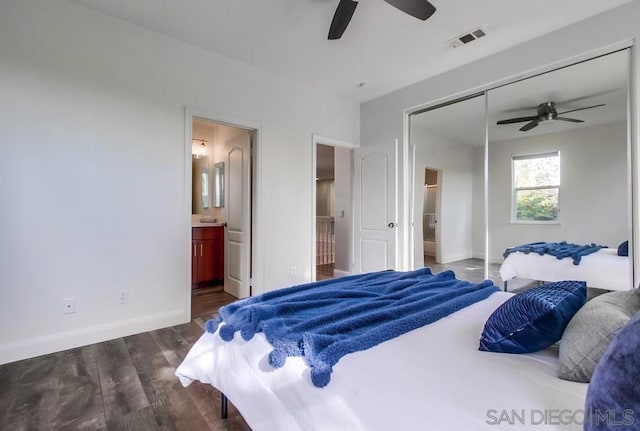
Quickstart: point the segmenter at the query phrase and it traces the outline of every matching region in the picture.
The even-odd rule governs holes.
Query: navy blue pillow
[[[596,367],[587,391],[585,411],[585,418],[584,431],[614,430],[618,431],[636,429],[640,426],[640,363],[640,311],[615,335]]]
[[[586,300],[586,283],[581,281],[562,281],[542,285],[513,296],[494,311],[487,321],[480,339],[479,350],[503,353],[529,353],[541,350],[557,342],[561,337],[565,328],[573,316],[584,304]]]
[[[618,256],[628,256],[628,241],[623,241],[619,246],[617,252]]]

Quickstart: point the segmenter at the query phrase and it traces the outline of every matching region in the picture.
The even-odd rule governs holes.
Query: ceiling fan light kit
[[[329,31],[328,38],[330,40],[340,39],[344,33],[350,22],[357,6],[359,2],[352,0],[340,0],[332,20]],[[416,18],[424,21],[434,14],[436,9],[428,0],[384,0],[385,2],[410,15]]]

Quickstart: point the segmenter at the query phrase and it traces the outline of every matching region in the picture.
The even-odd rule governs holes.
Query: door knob
[[[391,223],[388,223],[388,227],[390,228],[394,228],[397,227],[397,224],[393,222],[389,222]]]

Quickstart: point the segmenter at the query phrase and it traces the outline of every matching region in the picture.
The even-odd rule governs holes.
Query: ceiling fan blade
[[[345,31],[351,20],[357,6],[359,2],[351,0],[340,0],[332,20],[328,35],[328,40],[333,40],[340,39]]]
[[[385,0],[385,2],[410,15],[421,20],[425,20],[435,13],[436,9],[429,1],[425,0]]]
[[[510,124],[524,122],[532,121],[537,119],[537,116],[531,116],[527,117],[523,117],[501,120],[496,123],[497,125]]]
[[[534,128],[538,126],[539,122],[536,120],[534,120],[520,128],[519,130],[525,132]]]
[[[569,122],[580,123],[585,122],[582,120],[576,119],[564,117],[557,117],[556,120],[565,121]]]
[[[622,90],[618,88],[614,88],[612,89],[606,90],[599,92],[591,94],[585,96],[572,99],[559,102],[555,103],[558,105],[562,105],[573,104],[581,101],[598,97],[613,93]]]
[[[590,109],[603,106],[606,106],[606,104],[599,104],[597,105],[596,105],[585,107],[569,110],[557,113],[559,115],[582,110]]]

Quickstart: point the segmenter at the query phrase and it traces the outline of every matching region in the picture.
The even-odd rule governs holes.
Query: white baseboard
[[[333,274],[334,278],[337,278],[346,276],[351,275],[351,273],[347,271],[345,271],[334,269]]]
[[[189,320],[183,309],[158,314],[85,328],[38,337],[31,338],[11,343],[0,345],[0,365],[12,362],[83,346],[122,337],[185,323]]]

